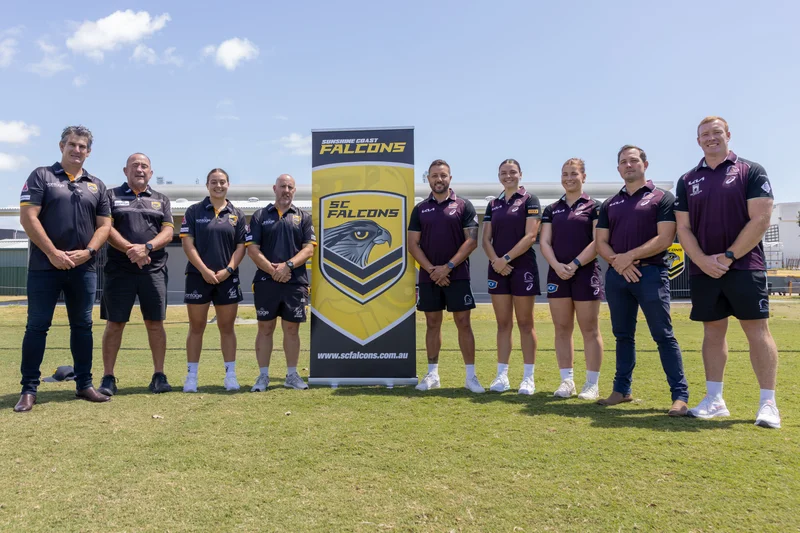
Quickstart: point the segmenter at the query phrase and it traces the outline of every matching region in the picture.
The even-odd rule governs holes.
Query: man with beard
[[[417,390],[424,391],[440,387],[438,363],[442,340],[441,327],[444,309],[451,312],[458,331],[458,340],[466,370],[465,388],[475,393],[485,392],[475,373],[475,341],[470,321],[470,311],[476,307],[471,289],[468,257],[477,248],[478,226],[476,210],[468,199],[458,197],[450,187],[452,177],[450,167],[444,160],[436,159],[429,167],[428,181],[432,191],[430,195],[413,209],[408,228],[408,245],[410,253],[420,265],[418,310],[425,312],[427,329],[426,334],[426,346],[428,362],[428,373],[417,386]]]

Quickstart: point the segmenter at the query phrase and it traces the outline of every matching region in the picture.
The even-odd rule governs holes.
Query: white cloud
[[[49,77],[63,71],[73,69],[67,62],[67,55],[59,53],[58,48],[44,41],[41,40],[36,42],[44,55],[43,59],[39,62],[28,65],[26,69],[43,77]]]
[[[287,121],[288,119],[288,117],[284,115],[275,115],[273,118],[276,120]]]
[[[78,88],[83,86],[88,82],[88,78],[84,75],[80,75],[73,78],[73,85]]]
[[[25,157],[11,154],[8,154],[0,152],[0,172],[7,171],[15,171],[28,164],[29,160]]]
[[[277,142],[280,143],[283,148],[289,150],[292,155],[311,155],[311,135],[306,136],[296,133],[292,133],[288,136],[281,137]]]
[[[27,124],[21,121],[0,121],[0,142],[7,143],[22,144],[27,142],[32,137],[40,135],[40,129],[36,126]]]
[[[233,38],[222,42],[219,46],[209,45],[202,49],[203,56],[213,56],[217,65],[221,66],[230,71],[234,71],[241,62],[252,60],[258,57],[259,53],[259,48],[253,43],[247,39]]]
[[[159,57],[158,53],[153,49],[143,44],[138,44],[134,50],[130,60],[139,63],[143,63],[151,65],[170,64],[179,67],[183,65],[183,60],[180,56],[176,56],[175,53],[176,48],[172,47],[165,49],[164,53]]]
[[[82,53],[98,61],[102,61],[106,52],[112,51],[126,45],[134,44],[164,28],[167,22],[171,20],[170,15],[165,13],[153,18],[147,11],[134,12],[130,9],[125,11],[117,11],[106,17],[93,21],[84,21],[66,42],[67,46],[76,53]]]
[[[13,38],[6,38],[0,41],[0,68],[8,67],[12,62],[14,56],[17,52],[17,41]]]
[[[214,119],[221,120],[233,120],[238,121],[240,118],[236,112],[236,108],[234,102],[230,99],[226,98],[219,101],[216,105],[217,112]]]
[[[0,31],[0,37],[4,36],[19,37],[23,33],[25,26],[21,25],[17,25],[19,26],[12,27],[2,31]]]

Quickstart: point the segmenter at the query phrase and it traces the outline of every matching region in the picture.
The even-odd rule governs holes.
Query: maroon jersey
[[[753,198],[774,198],[766,170],[759,164],[739,157],[730,151],[728,157],[714,169],[707,166],[704,159],[677,181],[675,211],[688,212],[692,231],[705,255],[723,253],[731,246],[750,219],[746,202]],[[763,246],[760,241],[757,246],[731,264],[730,269],[764,271],[765,267]],[[701,269],[692,263],[690,269],[691,275],[702,274]]]
[[[542,216],[542,224],[551,224],[551,246],[558,262],[564,264],[571,262],[594,240],[593,231],[594,227],[593,223],[597,219],[599,211],[599,202],[591,198],[587,194],[583,193],[572,206],[567,204],[566,195],[556,202],[546,207]]]
[[[527,218],[541,218],[541,209],[539,199],[526,191],[524,187],[520,187],[510,198],[505,198],[505,193],[488,203],[483,222],[491,222],[493,250],[501,258],[510,251],[525,235],[526,222]],[[513,267],[536,264],[535,253],[532,247],[524,253],[510,262]],[[490,264],[489,271],[493,272]]]

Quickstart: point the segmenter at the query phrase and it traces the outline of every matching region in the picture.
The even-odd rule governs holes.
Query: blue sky
[[[455,183],[496,181],[496,166],[506,157],[519,159],[530,189],[538,182],[559,180],[561,163],[572,156],[585,159],[589,181],[619,181],[614,158],[622,143],[640,144],[648,153],[650,179],[674,181],[702,157],[694,136],[697,122],[708,114],[723,115],[731,124],[733,150],[766,166],[779,202],[800,201],[796,161],[788,147],[800,115],[798,100],[800,36],[796,26],[800,5],[793,2],[527,2],[264,2],[113,2],[14,2],[4,7],[0,36],[0,189],[9,194],[9,205],[31,169],[58,160],[57,141],[62,127],[79,122],[93,129],[96,144],[86,168],[112,186],[120,182],[126,157],[137,150],[150,154],[156,174],[178,183],[194,183],[215,166],[229,170],[233,184],[271,182],[280,173],[289,172],[301,183],[310,183],[310,130],[341,127],[415,126],[417,174],[439,156],[451,162]]]

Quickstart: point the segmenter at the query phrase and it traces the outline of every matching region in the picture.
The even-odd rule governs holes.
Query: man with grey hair
[[[170,392],[171,388],[164,373],[164,364],[166,349],[166,335],[163,323],[166,316],[167,292],[167,254],[165,248],[173,239],[174,225],[169,198],[148,186],[153,174],[150,158],[141,152],[130,155],[123,170],[127,180],[120,186],[109,190],[108,194],[113,223],[109,237],[108,259],[104,269],[104,286],[100,317],[107,320],[102,345],[104,372],[99,392],[112,397],[117,391],[114,369],[125,326],[129,319],[135,301],[138,297],[155,369],[148,389],[154,393]]]
[[[287,364],[287,374],[284,387],[296,389],[309,388],[297,372],[300,348],[299,325],[306,320],[306,305],[308,301],[308,276],[305,263],[313,254],[316,238],[310,214],[301,210],[292,203],[296,191],[295,180],[289,174],[283,174],[278,177],[274,186],[275,202],[255,212],[251,219],[245,245],[249,256],[258,268],[253,281],[258,328],[255,346],[260,374],[251,392],[265,391],[269,383],[268,371],[273,345],[273,333],[280,315],[283,334],[283,346]]]
[[[71,126],[64,129],[59,146],[62,155],[61,161],[49,166],[35,169],[24,184],[20,196],[20,222],[31,241],[27,283],[28,315],[26,329],[22,344],[21,379],[21,397],[13,410],[20,412],[30,411],[35,403],[48,332],[59,296],[63,292],[70,328],[70,343],[76,377],[77,397],[93,402],[105,402],[111,398],[94,390],[91,373],[93,344],[92,329],[92,312],[96,291],[96,252],[107,240],[111,224],[109,203],[104,183],[88,173],[82,166],[91,152],[92,133],[84,126]]]

